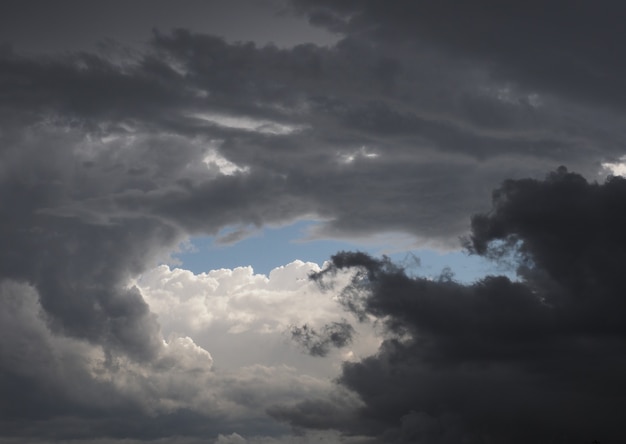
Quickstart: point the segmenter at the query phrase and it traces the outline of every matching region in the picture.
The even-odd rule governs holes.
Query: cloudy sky
[[[626,280],[626,178],[626,102],[625,3],[616,1],[484,2],[379,0],[59,1],[5,0],[0,11],[0,443],[131,444],[272,444],[347,443],[487,444],[623,442],[626,405]]]

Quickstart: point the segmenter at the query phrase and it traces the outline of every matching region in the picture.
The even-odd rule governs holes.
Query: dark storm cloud
[[[514,248],[523,261],[518,273],[545,293],[544,285],[548,285],[555,290],[548,302],[556,307],[568,302],[558,297],[559,290],[575,301],[573,316],[585,319],[592,331],[608,335],[625,333],[623,319],[626,305],[622,296],[626,287],[621,275],[621,266],[626,258],[626,236],[622,228],[626,218],[623,202],[626,191],[626,180],[620,177],[609,178],[604,184],[589,184],[580,176],[561,168],[542,182],[533,180],[507,181],[494,194],[494,210],[491,214],[475,216],[472,220],[471,248],[476,252],[498,258],[507,248]]]
[[[385,325],[388,335],[376,354],[357,362],[345,362],[338,383],[358,394],[366,406],[358,411],[361,421],[342,426],[331,422],[306,425],[305,403],[295,407],[293,416],[283,411],[279,418],[310,427],[335,427],[347,433],[363,433],[378,436],[380,442],[486,442],[519,443],[531,441],[567,442],[616,441],[622,438],[621,418],[626,390],[622,375],[626,367],[623,349],[626,342],[624,293],[626,289],[621,269],[626,253],[623,229],[626,219],[622,204],[626,198],[626,178],[611,178],[602,184],[592,183],[562,168],[542,180],[507,180],[495,193],[491,212],[473,217],[470,245],[473,250],[496,258],[512,254],[520,260],[519,283],[500,276],[490,276],[465,286],[444,275],[437,280],[411,277],[388,259],[375,259],[363,253],[342,252],[333,257],[331,265],[314,277],[327,285],[338,270],[353,268],[358,271],[342,293],[341,304],[362,319],[373,316]]]
[[[65,334],[86,339],[129,353],[139,359],[149,358],[159,346],[158,326],[148,307],[136,289],[126,287],[130,278],[144,268],[146,262],[165,245],[172,245],[180,235],[172,225],[141,216],[126,218],[100,223],[96,221],[86,222],[74,217],[59,217],[49,213],[55,208],[76,200],[94,198],[89,192],[104,193],[107,186],[98,174],[79,164],[71,151],[72,138],[54,131],[28,131],[18,134],[10,128],[3,133],[1,194],[2,242],[4,246],[0,255],[2,278],[32,283],[40,293],[42,305],[54,327]]]
[[[303,129],[278,138],[249,133],[226,138],[221,151],[231,161],[286,178],[285,187],[309,198],[310,210],[331,219],[325,231],[334,234],[399,230],[442,240],[466,230],[460,220],[479,208],[480,196],[506,177],[519,177],[566,163],[592,176],[604,160],[617,158],[623,151],[621,116],[573,104],[568,96],[536,93],[513,80],[493,80],[487,63],[455,58],[432,48],[373,42],[366,34],[349,34],[332,49],[303,44],[288,51],[250,45],[229,45],[213,37],[180,31],[170,34],[157,34],[153,44],[186,71],[186,79],[202,90],[210,92],[204,103],[228,113],[243,113],[254,118],[274,120],[289,125],[301,125]],[[392,195],[399,204],[379,205]],[[421,187],[437,191],[438,197],[420,191]]]
[[[326,356],[330,351],[332,347],[341,348],[349,344],[352,340],[354,329],[347,321],[343,320],[340,322],[334,322],[327,324],[319,331],[305,323],[302,327],[296,326],[291,327],[291,334],[292,340],[301,345],[311,356]]]
[[[67,51],[91,50],[106,39],[115,39],[126,45],[136,46],[144,44],[148,39],[147,32],[154,27],[169,29],[173,27],[183,27],[202,32],[209,32],[223,37],[230,41],[244,41],[251,40],[262,43],[274,42],[281,47],[290,47],[298,43],[309,42],[325,45],[337,40],[333,35],[319,28],[309,26],[303,21],[284,12],[284,2],[280,0],[233,0],[226,2],[208,2],[201,0],[186,0],[183,6],[164,0],[138,0],[131,4],[121,0],[112,0],[104,4],[88,4],[75,0],[58,0],[53,4],[39,0],[7,0],[0,4],[0,41],[6,40],[13,43],[20,51],[33,52],[45,51],[59,53]],[[73,20],[67,20],[70,13]]]
[[[308,16],[311,23],[324,27],[344,35],[364,35],[375,41],[399,43],[410,39],[462,58],[472,58],[489,63],[494,77],[520,83],[542,92],[561,94],[581,100],[624,108],[626,100],[620,85],[626,71],[623,42],[626,35],[620,18],[626,14],[626,7],[623,2],[610,0],[597,3],[581,1],[524,2],[512,4],[489,0],[476,3],[449,1],[414,2],[409,0],[390,3],[377,0],[341,2],[310,0],[293,0],[294,9]]]
[[[34,123],[43,116],[54,123],[69,125],[95,136],[132,135],[132,131],[166,132],[186,137],[220,140],[219,153],[236,164],[249,167],[251,179],[222,180],[234,206],[257,191],[276,200],[274,222],[314,213],[329,220],[323,232],[332,235],[362,235],[383,231],[402,231],[449,244],[466,229],[466,215],[480,209],[481,196],[506,177],[519,177],[566,163],[593,176],[602,161],[621,155],[623,133],[620,116],[576,106],[549,95],[535,97],[532,91],[490,78],[486,65],[456,59],[432,49],[373,43],[367,35],[350,35],[332,48],[302,45],[287,49],[243,43],[230,44],[217,37],[180,30],[169,33],[156,31],[146,51],[110,51],[99,54],[84,53],[38,59],[8,52],[2,60],[5,105],[20,112],[20,119]],[[173,206],[193,231],[204,231],[205,205],[197,205],[204,192],[211,194],[216,186],[187,181],[191,188],[159,204],[166,213]],[[257,203],[247,204],[257,225],[272,221],[272,216]],[[138,166],[133,170],[139,179],[154,172]],[[250,128],[223,119],[248,119]],[[194,204],[182,209],[180,199]],[[147,154],[161,156],[157,148]]]

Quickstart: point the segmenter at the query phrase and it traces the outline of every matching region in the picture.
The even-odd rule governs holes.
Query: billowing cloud
[[[367,327],[354,330],[342,309],[338,310],[337,299],[332,292],[323,292],[308,276],[321,270],[317,264],[296,261],[275,269],[267,276],[254,273],[251,267],[215,270],[199,274],[162,265],[143,274],[137,283],[150,307],[156,313],[164,335],[181,335],[193,337],[196,342],[211,352],[220,368],[229,369],[261,363],[270,366],[279,361],[311,375],[333,377],[342,360],[369,353],[379,345],[375,331]],[[315,348],[319,352],[312,355],[328,355],[329,360],[323,361],[304,355],[298,344]],[[302,335],[293,336],[295,329],[301,329],[305,324],[308,332],[317,332],[306,341]],[[337,278],[341,282],[348,282],[348,274]],[[333,346],[342,346],[341,350],[333,352]]]
[[[613,178],[602,184],[592,183],[562,168],[542,180],[507,181],[495,192],[492,211],[473,218],[470,246],[475,252],[497,258],[515,255],[519,261],[518,282],[499,276],[489,276],[469,285],[458,284],[444,274],[438,281],[409,276],[389,259],[375,259],[363,253],[339,253],[315,278],[327,282],[337,270],[357,269],[349,285],[342,290],[341,304],[362,318],[373,317],[383,323],[388,334],[377,353],[356,362],[344,362],[338,385],[357,393],[366,406],[357,410],[359,421],[309,420],[321,402],[305,401],[291,411],[281,411],[280,419],[315,428],[335,428],[346,433],[370,434],[382,442],[486,442],[521,443],[530,440],[619,440],[622,433],[620,416],[625,390],[621,375],[626,363],[622,352],[626,338],[623,323],[626,313],[621,265],[625,255],[623,236],[624,216],[621,203],[626,197],[626,178]]]
[[[215,270],[208,274],[194,275],[187,271],[160,266],[143,275],[138,283],[167,337],[149,361],[137,361],[134,356],[110,352],[106,345],[60,335],[48,324],[35,287],[13,281],[4,281],[1,287],[2,325],[6,331],[0,342],[1,354],[3,433],[34,441],[46,437],[85,440],[98,436],[110,443],[124,436],[140,440],[160,438],[165,433],[183,442],[239,440],[246,442],[282,442],[291,430],[269,417],[266,411],[299,398],[338,396],[330,378],[346,355],[334,354],[323,364],[309,365],[299,348],[290,343],[289,328],[290,323],[308,323],[316,327],[331,316],[339,317],[334,299],[311,283],[306,273],[319,270],[318,265],[296,262],[274,270],[270,276],[254,275],[249,268]],[[354,348],[352,353],[365,354],[374,349],[377,340],[371,331],[362,344]],[[360,401],[345,392],[342,404],[356,406]],[[216,349],[215,357],[199,343]],[[301,443],[311,439],[303,430]]]
[[[319,265],[298,261],[276,268],[267,276],[255,273],[251,267],[212,270],[206,273],[197,274],[181,269],[172,269],[166,265],[159,266],[141,275],[137,282],[153,310],[158,313],[160,323],[165,332],[183,331],[191,334],[216,326],[234,334],[248,331],[274,333],[284,333],[291,324],[302,320],[317,324],[335,313],[335,302],[332,295],[322,293],[308,278],[309,274],[319,271]]]

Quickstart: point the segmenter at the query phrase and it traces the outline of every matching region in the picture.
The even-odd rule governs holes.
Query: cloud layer
[[[129,48],[106,40],[93,51],[28,54],[0,45],[0,405],[3,439],[9,442],[152,440],[238,442],[462,442],[516,442],[533,438],[619,440],[617,413],[623,411],[623,293],[620,264],[624,263],[624,179],[595,183],[605,164],[619,172],[624,152],[623,29],[624,6],[620,2],[528,4],[505,8],[493,1],[477,6],[408,2],[293,0],[285,10],[337,34],[336,45],[273,45],[226,41],[217,36],[183,29],[145,31],[146,44]],[[472,252],[519,265],[518,282],[496,275],[464,287],[445,274],[435,281],[412,276],[389,261],[357,253],[339,253],[325,270],[297,260],[262,277],[247,267],[196,274],[161,264],[189,237],[231,231],[222,242],[238,242],[252,228],[310,218],[322,221],[315,237],[362,238],[393,233],[412,236],[418,244],[458,249],[463,235]],[[340,294],[322,292],[307,276],[313,271],[323,284],[331,275]],[[499,185],[490,213],[487,196]]]

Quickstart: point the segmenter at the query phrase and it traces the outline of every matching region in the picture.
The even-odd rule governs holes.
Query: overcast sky
[[[57,1],[7,0],[0,7],[0,443],[137,444],[141,443],[226,444],[348,443],[487,444],[623,442],[626,405],[626,283],[623,279],[626,245],[626,104],[625,3],[616,1],[484,2],[379,0]]]

